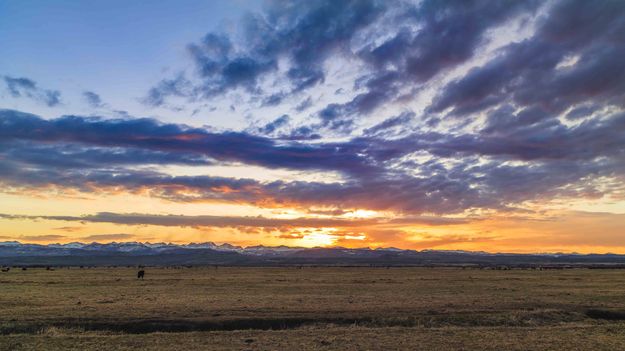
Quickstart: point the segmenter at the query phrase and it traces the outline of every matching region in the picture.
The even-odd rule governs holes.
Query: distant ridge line
[[[24,266],[43,265],[71,266],[136,265],[251,265],[255,266],[306,265],[413,266],[453,265],[508,268],[514,267],[579,266],[600,268],[607,266],[625,265],[625,255],[616,254],[540,253],[535,254],[491,253],[480,251],[434,250],[415,250],[391,248],[363,248],[321,247],[312,248],[281,246],[270,247],[261,245],[244,247],[227,244],[216,244],[212,242],[183,244],[138,242],[83,243],[75,242],[64,244],[32,244],[15,241],[0,242],[0,265]]]
[[[339,246],[319,246],[313,247],[291,246],[282,245],[276,246],[255,245],[249,246],[240,246],[227,243],[218,244],[210,241],[197,243],[193,242],[186,244],[179,244],[162,242],[152,243],[148,241],[144,242],[134,241],[86,242],[75,241],[63,244],[59,243],[42,244],[32,243],[25,243],[15,240],[13,241],[0,241],[0,247],[11,247],[26,246],[55,248],[80,249],[95,250],[99,248],[107,249],[119,248],[129,250],[143,248],[161,249],[172,248],[197,249],[213,249],[219,251],[251,252],[270,251],[292,251],[315,250],[360,250],[383,251],[408,252],[428,252],[451,253],[474,255],[526,255],[537,256],[586,255],[621,255],[613,253],[596,253],[582,254],[575,252],[547,252],[527,253],[495,252],[462,250],[432,249],[414,250],[416,249],[404,249],[393,247],[379,247],[375,248],[367,247],[348,248]]]

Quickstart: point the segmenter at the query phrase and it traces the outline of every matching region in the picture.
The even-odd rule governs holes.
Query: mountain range
[[[538,253],[534,254],[494,253],[475,251],[423,250],[419,251],[394,248],[369,248],[317,247],[313,248],[280,246],[252,246],[244,247],[227,244],[218,244],[211,242],[185,244],[137,242],[85,243],[75,242],[63,244],[31,244],[14,241],[0,242],[0,265],[26,265],[152,265],[344,265],[449,265],[508,266],[555,266],[567,265],[604,266],[625,265],[625,255],[615,254]]]

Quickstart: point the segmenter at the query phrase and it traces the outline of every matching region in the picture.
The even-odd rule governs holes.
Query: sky
[[[260,245],[370,247],[501,252],[625,252],[625,2],[618,0],[486,1],[394,0],[234,1],[4,0],[0,2],[0,240],[40,243],[135,241],[184,243],[209,241],[247,246]]]

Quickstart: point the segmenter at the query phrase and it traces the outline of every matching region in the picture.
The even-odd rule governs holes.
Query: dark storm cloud
[[[60,104],[61,93],[56,90],[49,90],[40,88],[35,81],[24,77],[20,77],[2,76],[7,89],[12,97],[26,97],[43,103],[50,107],[53,107]]]

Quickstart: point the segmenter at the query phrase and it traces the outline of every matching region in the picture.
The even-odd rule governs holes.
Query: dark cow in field
[[[11,267],[4,267],[0,270],[3,272],[9,272],[10,268]]]
[[[143,270],[139,270],[137,274],[137,279],[144,279],[145,271]]]

